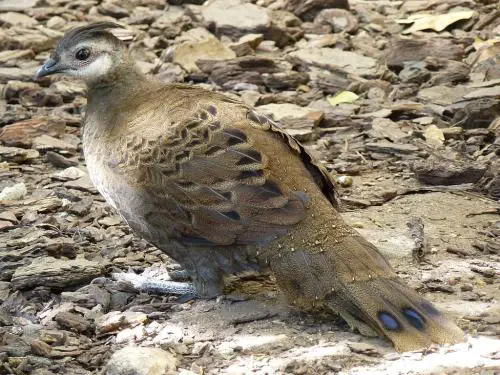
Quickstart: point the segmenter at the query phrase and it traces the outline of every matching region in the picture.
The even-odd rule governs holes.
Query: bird
[[[232,97],[188,84],[164,84],[141,72],[125,43],[113,35],[111,30],[121,26],[111,22],[95,22],[71,29],[58,42],[50,57],[35,73],[35,79],[59,73],[79,78],[87,84],[87,107],[83,123],[83,151],[90,178],[104,199],[116,209],[134,232],[163,251],[182,266],[192,280],[188,283],[172,282],[171,292],[175,294],[191,293],[198,298],[211,298],[221,295],[226,277],[249,271],[270,271],[289,302],[305,310],[320,307],[339,315],[354,329],[365,335],[379,335],[387,337],[399,352],[424,348],[434,344],[457,343],[465,340],[463,331],[432,304],[406,285],[377,248],[344,222],[339,212],[339,199],[332,176],[278,123]]]

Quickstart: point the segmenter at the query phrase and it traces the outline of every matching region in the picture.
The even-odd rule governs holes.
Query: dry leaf
[[[456,22],[461,20],[470,19],[474,15],[474,11],[470,10],[463,11],[458,11],[452,12],[445,14],[440,15],[424,14],[419,14],[413,15],[405,19],[396,21],[402,24],[408,24],[413,23],[412,26],[402,31],[403,34],[413,33],[414,32],[428,29],[432,29],[439,32],[444,30],[450,25]]]
[[[348,91],[344,91],[340,92],[336,95],[332,97],[332,96],[327,97],[327,99],[330,105],[334,106],[343,103],[351,103],[355,101],[359,98],[359,96],[352,92]]]

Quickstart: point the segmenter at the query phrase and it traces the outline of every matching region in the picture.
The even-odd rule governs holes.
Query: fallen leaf
[[[426,128],[426,129],[424,133],[424,137],[425,137],[427,143],[434,146],[439,146],[443,145],[445,139],[443,131],[435,125],[431,125]]]
[[[444,30],[450,25],[456,22],[461,20],[470,19],[474,15],[474,11],[470,10],[463,11],[458,11],[452,12],[445,14],[440,15],[424,14],[418,14],[410,16],[406,19],[396,21],[401,24],[408,24],[413,23],[412,26],[402,31],[403,34],[407,34],[422,30],[431,29],[439,32]]]
[[[351,103],[355,101],[359,98],[359,96],[352,92],[348,91],[344,91],[340,92],[336,95],[332,97],[332,96],[327,97],[327,99],[330,105],[335,106],[342,103]]]

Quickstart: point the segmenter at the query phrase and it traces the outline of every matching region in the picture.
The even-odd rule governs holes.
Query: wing
[[[251,129],[256,128],[272,141],[286,145],[306,167],[310,174],[307,178],[315,180],[332,204],[336,204],[333,184],[324,170],[313,163],[311,158],[295,140],[280,130],[275,123],[251,110],[246,109],[246,126],[224,126],[214,105],[208,105],[186,121],[180,123],[172,128],[173,132],[139,154],[140,184],[147,194],[154,209],[148,213],[147,222],[165,225],[165,218],[169,223],[169,236],[187,245],[196,246],[264,244],[272,239],[285,234],[295,225],[304,219],[310,199],[304,191],[296,191],[285,185],[272,172],[268,165],[272,156],[263,152],[256,137],[250,137]]]

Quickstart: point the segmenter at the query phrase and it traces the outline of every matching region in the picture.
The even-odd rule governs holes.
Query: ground
[[[493,374],[500,370],[500,218],[499,142],[500,138],[500,8],[496,1],[445,1],[423,0],[389,1],[335,0],[181,1],[137,0],[126,2],[93,0],[77,2],[56,0],[16,2],[0,0],[0,290],[0,374],[125,374],[169,374]],[[169,257],[133,234],[90,183],[81,150],[80,133],[85,106],[85,85],[64,77],[49,77],[35,83],[30,78],[66,29],[105,18],[126,27],[118,32],[138,58],[140,69],[164,82],[184,82],[227,93],[281,121],[335,177],[345,220],[382,250],[402,279],[432,301],[467,333],[467,343],[398,354],[387,340],[360,336],[334,315],[304,313],[288,305],[269,275],[247,275],[231,280],[226,298],[188,301],[139,290],[142,282],[162,279],[179,268]],[[119,357],[119,349],[131,346],[136,350]],[[419,22],[408,20],[420,14]]]

